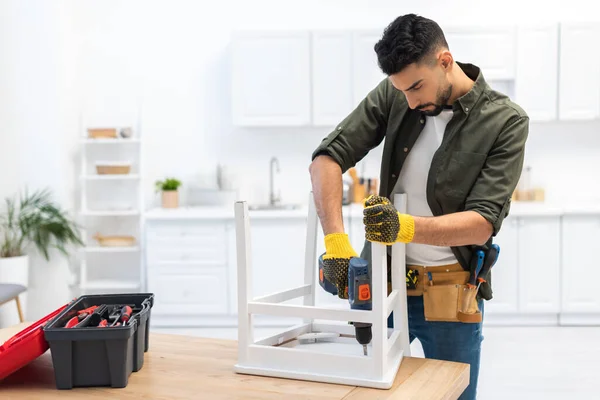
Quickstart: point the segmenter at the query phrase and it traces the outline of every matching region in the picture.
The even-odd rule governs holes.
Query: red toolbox
[[[115,388],[127,386],[129,374],[143,368],[144,354],[149,349],[149,337],[150,313],[154,300],[153,293],[130,293],[128,294],[94,295],[82,296],[41,319],[15,335],[0,346],[0,380],[20,369],[43,354],[50,348],[57,389],[68,389],[81,386],[110,386]],[[109,319],[108,304],[113,305],[127,304],[135,310],[127,319],[120,319],[128,322],[109,327],[104,325],[65,327],[66,323],[75,316],[94,306],[105,305],[98,308],[98,314],[93,317]],[[89,360],[96,360],[92,364]]]
[[[65,305],[26,328],[15,335],[0,346],[0,381],[7,376],[25,366],[46,352],[49,348],[49,343],[46,341],[43,328],[46,323],[54,318],[68,306]]]

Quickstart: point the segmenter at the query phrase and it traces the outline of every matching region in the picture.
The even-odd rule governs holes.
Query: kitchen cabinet
[[[153,322],[158,325],[179,324],[189,324],[202,316],[214,316],[227,314],[229,310],[228,259],[228,233],[231,227],[221,221],[151,221],[146,227],[146,270],[148,291],[155,294],[155,303],[153,309]]]
[[[600,279],[600,271],[593,257],[588,257],[589,249],[594,248],[596,238],[600,236],[600,212],[578,213],[540,207],[536,206],[514,205],[495,241],[501,247],[500,256],[492,271],[493,299],[485,303],[485,323],[489,325],[539,325],[600,324],[600,301],[595,294],[595,285]],[[152,323],[161,326],[237,326],[237,256],[235,226],[231,209],[221,215],[212,210],[187,218],[183,209],[178,218],[165,217],[168,213],[160,213],[162,218],[146,218],[145,239],[145,255],[147,290],[156,294]],[[255,297],[302,285],[304,281],[304,264],[306,237],[306,210],[297,210],[276,216],[268,212],[252,213],[251,220],[252,275]],[[361,204],[343,208],[344,227],[355,250],[360,254],[364,241]],[[317,285],[316,300],[318,305],[348,308],[348,301],[329,294]],[[256,326],[288,323],[290,320],[257,315]],[[325,252],[323,231],[319,223],[317,231],[317,257]]]
[[[563,120],[588,120],[600,117],[600,54],[596,51],[590,51],[590,47],[600,39],[600,24],[596,23],[561,23],[560,40],[559,117]],[[540,70],[546,67],[540,66]]]
[[[334,126],[349,114],[353,107],[352,76],[352,34],[344,31],[340,32],[317,31],[313,32],[311,52],[312,72],[312,124],[319,126]]]
[[[518,219],[513,217],[508,217],[503,223],[502,227],[494,242],[499,245],[500,249],[499,259],[492,269],[492,279],[493,299],[485,304],[485,314],[506,313],[516,313],[518,310],[518,275],[519,253]]]
[[[522,107],[532,120],[541,121],[548,121],[557,119],[558,78],[558,43],[559,37],[558,24],[543,24],[541,25],[530,25],[520,26],[518,30],[515,90],[515,101]],[[544,60],[543,65],[540,64],[540,60]]]
[[[232,101],[233,123],[238,126],[301,126],[309,124],[311,120],[310,109],[311,92],[310,59],[310,35],[308,31],[260,32],[236,32],[232,42],[233,53],[232,58]]]
[[[443,28],[450,52],[454,55],[454,60],[465,63],[473,63],[481,68],[487,81],[501,80],[513,80],[515,76],[516,36],[516,29],[512,26],[497,26],[493,27],[475,26],[451,26]]]
[[[560,238],[561,232],[560,215],[533,215],[531,216],[509,216],[505,221],[502,228],[495,241],[500,247],[500,256],[492,271],[492,282],[494,298],[485,304],[486,316],[490,316],[493,322],[498,317],[502,319],[516,319],[528,324],[540,322],[557,324],[557,316],[560,311]]]
[[[354,106],[358,105],[370,91],[372,91],[382,80],[388,77],[382,72],[377,63],[377,56],[374,49],[374,45],[382,37],[382,31],[378,30],[366,30],[353,32],[352,73],[353,102]]]
[[[519,311],[526,313],[558,313],[560,309],[560,286],[559,282],[560,276],[560,218],[555,216],[550,217],[532,216],[519,218],[518,236],[519,240],[518,254],[519,284]]]
[[[600,215],[582,215],[564,215],[563,220],[563,233],[562,238],[563,242],[562,259],[563,268],[561,277],[562,289],[562,313],[578,315],[584,319],[594,313],[600,314],[600,296],[598,296],[598,282],[600,282],[600,270],[598,258],[594,256],[592,250],[597,247],[600,234]]]

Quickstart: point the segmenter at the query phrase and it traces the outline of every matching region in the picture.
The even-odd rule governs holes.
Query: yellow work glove
[[[348,286],[348,271],[350,258],[359,257],[351,245],[347,234],[343,233],[333,233],[325,236],[324,240],[325,244],[326,252],[323,256],[323,271],[325,279],[337,287],[338,297],[344,299],[348,298],[347,288]]]
[[[414,236],[414,218],[407,214],[400,214],[386,197],[371,195],[364,201],[363,220],[365,226],[366,240],[373,242],[377,242],[389,245],[398,242],[408,243],[412,241]]]

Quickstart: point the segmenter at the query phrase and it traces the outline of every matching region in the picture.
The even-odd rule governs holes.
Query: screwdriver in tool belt
[[[471,267],[472,272],[469,281],[466,285],[470,288],[475,288],[477,283],[477,279],[483,266],[484,262],[485,253],[481,250],[477,250],[476,254],[476,258],[472,258],[472,263],[476,263],[475,268]]]
[[[485,278],[490,270],[495,264],[498,258],[500,250],[499,246],[497,244],[493,244],[488,252],[483,266],[477,278],[478,283],[477,290],[478,290],[482,282],[487,282]]]

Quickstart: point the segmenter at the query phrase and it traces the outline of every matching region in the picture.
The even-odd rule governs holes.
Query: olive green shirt
[[[518,182],[523,165],[525,145],[529,128],[529,118],[522,108],[513,102],[505,95],[490,88],[479,68],[471,64],[457,63],[474,82],[472,89],[453,103],[453,118],[448,122],[441,145],[434,155],[428,176],[427,189],[427,201],[434,216],[470,210],[478,213],[491,223],[494,237],[499,231],[503,221],[509,212],[512,194]],[[406,158],[426,123],[426,119],[421,111],[410,109],[403,93],[395,88],[388,79],[383,79],[358,105],[320,144],[312,155],[312,159],[321,154],[326,154],[333,158],[345,172],[365,157],[369,151],[383,143],[379,195],[390,197]],[[452,251],[463,268],[468,270],[473,246],[452,247]],[[481,298],[492,299],[491,284],[481,284]],[[370,259],[370,243],[366,241],[361,257]]]

